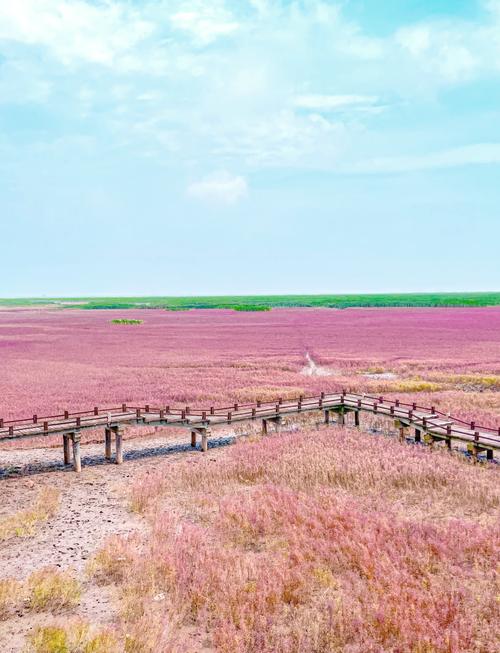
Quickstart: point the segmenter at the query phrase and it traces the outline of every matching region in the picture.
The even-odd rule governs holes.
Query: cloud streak
[[[212,203],[228,205],[233,205],[246,197],[248,193],[248,187],[246,179],[241,176],[231,174],[225,171],[219,171],[211,174],[198,181],[190,183],[187,189],[188,195],[194,198]]]

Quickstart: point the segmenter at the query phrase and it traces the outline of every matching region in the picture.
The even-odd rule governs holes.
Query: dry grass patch
[[[0,579],[0,621],[9,618],[22,605],[23,593],[23,585],[18,581],[12,578]]]
[[[51,625],[37,628],[30,637],[28,643],[27,653],[120,653],[124,650],[119,646],[118,638],[110,631],[97,631],[88,624],[83,622],[76,622],[68,626]]]
[[[28,608],[33,611],[46,611],[55,612],[76,607],[79,603],[81,595],[81,586],[79,582],[73,575],[58,571],[56,568],[48,567],[33,573],[28,579],[27,583],[28,599]]]
[[[20,511],[12,515],[0,520],[0,541],[8,539],[12,537],[26,537],[34,535],[37,525],[46,521],[56,514],[60,504],[60,490],[50,487],[44,487],[39,493],[32,506],[26,510]]]

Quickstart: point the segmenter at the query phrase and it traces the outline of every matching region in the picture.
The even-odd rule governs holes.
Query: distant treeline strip
[[[477,292],[475,293],[427,293],[405,294],[311,295],[269,295],[239,296],[173,297],[152,297],[60,298],[0,299],[0,306],[29,306],[50,305],[55,307],[93,310],[94,309],[135,309],[140,308],[161,309],[177,311],[193,309],[230,309],[238,311],[262,311],[283,307],[318,307],[339,309],[357,307],[435,307],[500,306],[500,292]]]

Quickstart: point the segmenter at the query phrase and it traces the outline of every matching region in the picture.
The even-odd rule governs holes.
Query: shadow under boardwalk
[[[66,471],[73,472],[72,464],[65,465],[62,459],[62,451],[58,454],[61,460],[56,460],[33,463],[29,463],[25,465],[16,465],[4,466],[0,464],[0,480],[8,478],[29,476],[56,471]],[[200,451],[198,444],[195,449],[188,443],[172,444],[158,445],[124,451],[124,462],[171,455],[181,453]],[[82,467],[105,465],[114,464],[114,460],[108,461],[104,455],[99,454],[82,456]],[[213,438],[209,440],[208,445],[209,449],[227,446],[235,442],[236,436],[225,436],[218,438]]]

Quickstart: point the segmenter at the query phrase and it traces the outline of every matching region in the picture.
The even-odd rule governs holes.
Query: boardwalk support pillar
[[[75,472],[80,473],[82,469],[81,461],[80,440],[80,432],[73,432],[69,434],[69,436],[72,442],[73,456],[73,467]]]
[[[201,452],[208,452],[208,439],[210,435],[210,428],[201,426],[199,427],[191,429],[191,446],[196,448],[197,440],[197,436],[200,435],[201,437]]]
[[[415,428],[414,435],[414,439],[416,443],[420,443],[421,441],[421,433],[420,429]]]
[[[355,426],[358,427],[360,426],[360,411],[358,410],[357,409],[354,413],[354,418]]]
[[[329,411],[328,409],[324,411],[324,421],[326,425],[329,425],[330,423],[330,409]]]
[[[123,427],[119,425],[111,427],[111,429],[115,433],[116,453],[115,462],[119,465],[123,463]]]
[[[69,437],[66,433],[63,436],[63,444],[64,464],[66,465],[70,464],[70,444]]]
[[[208,450],[208,437],[207,432],[205,429],[201,437],[201,448],[203,452],[207,452]]]
[[[404,425],[400,423],[399,428],[399,441],[403,443],[406,441],[406,429]]]
[[[105,427],[105,459],[109,461],[110,459],[111,461],[112,453],[112,431],[109,427]]]
[[[338,411],[338,416],[337,421],[338,425],[343,426],[345,425],[345,416],[343,408]]]
[[[269,417],[262,419],[262,435],[268,435],[269,430],[268,423],[275,423],[275,431],[279,433],[282,420],[282,416],[278,415],[277,416]]]

